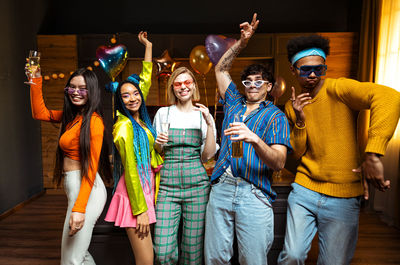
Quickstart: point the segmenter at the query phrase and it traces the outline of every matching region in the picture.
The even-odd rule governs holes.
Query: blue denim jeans
[[[293,189],[289,195],[288,201],[287,218],[287,223],[284,247],[279,256],[278,261],[279,265],[305,264],[307,254],[311,247],[311,243],[317,231],[318,232],[319,242],[319,254],[317,264],[322,265],[330,265],[349,264],[353,256],[358,238],[358,227],[360,203],[361,197],[345,198],[332,197],[312,191],[300,185],[293,183],[292,185]]]
[[[229,264],[233,254],[233,250],[234,232],[236,235],[238,244],[239,260],[240,264],[246,264],[263,265],[267,264],[267,255],[274,238],[274,230],[273,210],[262,191],[240,177],[236,178],[224,173],[219,179],[218,184],[213,184],[210,195],[206,213],[205,246],[205,265]]]

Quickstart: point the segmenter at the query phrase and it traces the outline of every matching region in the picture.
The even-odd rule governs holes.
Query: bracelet
[[[297,128],[301,129],[305,128],[305,122],[301,122],[301,123],[296,122],[295,124]]]

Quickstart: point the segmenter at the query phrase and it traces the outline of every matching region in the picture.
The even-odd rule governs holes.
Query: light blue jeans
[[[233,244],[235,231],[237,238],[240,264],[246,264],[263,265],[267,264],[267,255],[274,238],[274,224],[272,207],[261,190],[243,179],[230,176],[224,173],[217,184],[212,185],[212,187],[206,213],[205,246],[204,252],[206,265],[230,264],[230,260],[233,255]]]
[[[279,256],[278,261],[279,265],[305,264],[307,254],[311,247],[311,243],[317,231],[319,238],[319,254],[317,264],[322,265],[334,265],[349,264],[353,256],[358,238],[358,227],[360,203],[361,197],[345,198],[332,197],[312,191],[300,185],[293,183],[292,185],[293,189],[288,198],[287,223],[284,247]]]

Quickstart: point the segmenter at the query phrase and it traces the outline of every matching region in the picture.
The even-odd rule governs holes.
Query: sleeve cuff
[[[368,142],[365,151],[367,153],[374,153],[378,154],[383,155],[385,154],[389,139],[380,137],[372,137],[368,139]]]
[[[231,105],[236,98],[240,96],[241,96],[237,88],[235,83],[232,81],[231,81],[227,88],[225,92],[225,98],[223,103],[221,102],[219,103],[224,104],[226,104]]]
[[[85,209],[80,207],[74,206],[71,211],[72,212],[77,212],[85,214],[83,213],[85,213]]]
[[[298,123],[294,123],[294,127],[299,130],[302,130],[306,128],[306,124],[304,122],[304,126],[300,127],[296,124]]]
[[[40,87],[41,89],[42,85],[42,76],[40,77],[36,77],[32,78],[32,82],[35,83],[30,86],[37,88],[35,87]]]
[[[42,76],[38,77],[33,77],[32,80],[37,82],[41,82],[42,80]]]

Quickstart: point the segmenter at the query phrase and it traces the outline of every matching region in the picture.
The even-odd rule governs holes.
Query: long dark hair
[[[76,107],[71,101],[66,91],[64,94],[64,101],[63,112],[59,137],[60,138],[65,131],[68,124],[73,121],[78,114],[82,114],[82,123],[80,131],[79,148],[81,171],[81,176],[84,176],[90,183],[92,182],[87,175],[89,167],[92,167],[90,153],[90,123],[92,115],[96,113],[104,120],[101,105],[101,92],[99,88],[97,76],[91,71],[85,68],[80,68],[73,73],[68,80],[66,86],[69,86],[72,79],[77,76],[81,76],[84,78],[88,92],[88,99],[85,105],[80,108]],[[108,182],[112,179],[111,167],[110,167],[108,147],[106,134],[106,130],[104,130],[103,143],[98,167],[98,171],[103,178]],[[56,155],[56,162],[54,172],[53,181],[59,186],[63,177],[63,167],[64,153],[58,144]]]
[[[157,135],[156,132],[151,122],[145,103],[145,101],[138,82],[128,80],[124,81],[119,84],[115,94],[115,111],[119,110],[118,111],[125,116],[130,120],[132,124],[134,137],[133,141],[134,149],[135,154],[137,163],[137,169],[142,182],[143,187],[145,188],[147,183],[149,189],[151,188],[151,184],[149,172],[150,168],[150,151],[149,142],[146,131],[140,126],[132,116],[129,110],[126,108],[121,96],[121,87],[125,84],[129,83],[136,87],[140,95],[141,99],[141,105],[138,110],[139,117],[146,125],[146,126],[151,132],[155,139]],[[116,186],[122,173],[123,169],[120,156],[117,150],[114,155],[115,158],[114,163],[114,186]],[[117,118],[116,114],[115,116],[116,120]]]

